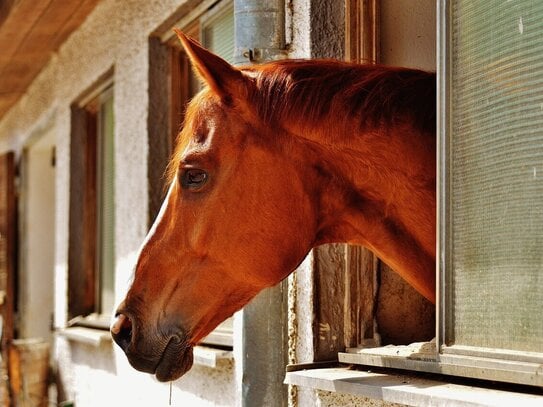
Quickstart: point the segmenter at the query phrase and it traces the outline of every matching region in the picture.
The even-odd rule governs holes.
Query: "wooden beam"
[[[33,28],[49,5],[50,1],[45,1],[19,0],[13,7],[6,19],[0,27],[0,49],[2,49],[0,56],[0,78],[3,73],[3,69],[11,59]]]
[[[16,2],[10,1],[0,7],[0,72],[0,118],[13,106],[50,59],[53,52],[57,51],[66,38],[79,26],[93,9],[99,0],[50,0],[37,2],[30,0],[20,0]]]

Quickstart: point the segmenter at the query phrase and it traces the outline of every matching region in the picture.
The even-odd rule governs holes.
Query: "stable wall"
[[[147,1],[143,0],[122,1],[103,0],[80,27],[73,33],[32,84],[25,95],[0,122],[0,151],[13,149],[19,152],[39,127],[50,127],[55,135],[56,152],[55,291],[55,328],[64,328],[67,320],[67,265],[68,249],[70,105],[105,73],[114,68],[114,102],[116,149],[116,298],[123,297],[139,247],[147,231],[147,189],[148,39],[150,34],[167,21],[172,24],[186,12],[187,6],[197,2],[186,0]],[[108,340],[96,346],[58,336],[55,349],[59,372],[67,398],[75,400],[77,406],[116,405],[168,405],[169,385],[156,382],[151,376],[136,371],[129,366],[123,353]],[[411,1],[383,0],[382,5],[382,63],[435,69],[435,3],[429,0],[418,0],[415,7]],[[335,25],[343,18],[340,2],[315,0],[293,0],[287,21],[290,57],[342,56],[342,35]],[[241,405],[240,382],[241,374],[236,373],[236,360],[222,362],[218,368],[196,366],[185,376],[173,384],[172,405],[186,406]],[[309,259],[298,275],[296,310],[291,309],[294,329],[291,343],[301,362],[310,351],[313,339],[310,324],[311,294],[306,289],[311,267]],[[365,399],[331,393],[299,389],[297,400],[300,406],[364,405]],[[336,23],[322,26],[327,18]],[[311,35],[313,29],[322,30]]]
[[[147,152],[148,78],[148,37],[160,27],[171,25],[185,14],[198,0],[177,0],[155,1],[137,0],[127,1],[103,0],[65,42],[28,88],[25,94],[0,121],[0,151],[15,150],[19,156],[31,140],[45,128],[51,132],[56,150],[54,236],[50,236],[54,243],[54,326],[57,331],[67,327],[67,293],[70,138],[71,105],[96,84],[104,74],[113,70],[114,91],[116,187],[115,225],[116,262],[115,295],[119,301],[124,295],[140,245],[146,235],[148,218]],[[169,384],[158,383],[152,376],[135,371],[129,366],[124,354],[108,339],[95,343],[70,339],[57,333],[54,350],[60,384],[60,400],[74,400],[77,406],[118,405],[167,405],[170,392]],[[241,372],[236,372],[237,363],[235,359],[221,362],[216,368],[197,366],[172,386],[172,405],[186,406],[241,405]],[[291,11],[287,18],[290,29],[288,40],[293,58],[310,56],[309,31],[309,0],[290,1]],[[49,315],[26,315],[24,324],[31,325],[33,320],[49,323]],[[40,281],[28,275],[28,289],[44,289]],[[239,329],[235,333],[235,343],[240,344]],[[34,199],[32,204],[43,209]],[[240,348],[233,353],[239,356]]]
[[[183,0],[149,1],[125,1],[103,0],[85,21],[66,41],[30,86],[24,96],[0,121],[0,151],[14,150],[20,153],[37,129],[47,127],[55,136],[56,153],[55,208],[56,216],[54,240],[55,246],[55,308],[54,325],[57,330],[65,327],[67,320],[67,291],[70,129],[70,105],[112,68],[114,72],[115,160],[117,164],[115,181],[116,189],[116,299],[122,298],[130,277],[136,254],[147,230],[147,176],[148,38],[153,31],[168,19],[172,23],[183,15],[194,1]],[[110,340],[95,346],[79,341],[70,340],[57,335],[55,354],[66,400],[74,400],[77,406],[120,405],[168,405],[169,385],[158,383],[149,375],[134,371],[128,364],[125,355]],[[195,367],[188,375],[173,384],[172,405],[208,406],[213,405],[235,405],[237,396],[233,362],[226,362],[215,368]],[[49,315],[32,315],[27,318],[49,323]],[[43,289],[39,281],[30,276],[32,289]]]

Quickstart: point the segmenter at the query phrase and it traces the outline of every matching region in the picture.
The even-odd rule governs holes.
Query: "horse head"
[[[188,105],[183,126],[169,170],[169,190],[160,212],[141,249],[135,269],[133,283],[118,310],[112,333],[134,367],[154,374],[162,381],[176,379],[192,366],[192,348],[221,322],[246,304],[262,289],[276,284],[294,270],[312,247],[322,243],[343,242],[364,245],[373,251],[430,301],[435,301],[436,186],[435,121],[435,74],[410,69],[348,64],[331,61],[304,61],[276,62],[257,67],[238,69],[203,48],[197,43],[178,33],[195,70],[206,86]]]
[[[301,262],[314,243],[315,231],[315,204],[304,180],[302,163],[280,152],[286,147],[278,139],[285,137],[279,126],[271,128],[259,121],[248,101],[253,81],[249,73],[238,70],[182,34],[178,33],[196,72],[207,86],[188,105],[185,122],[169,170],[170,186],[162,207],[140,251],[131,287],[116,313],[117,318],[111,330],[115,340],[125,352],[131,364],[138,370],[155,374],[159,381],[173,380],[183,374],[192,366],[192,348],[221,322],[245,305],[260,291],[279,282]],[[302,148],[291,140],[287,143],[292,151]]]

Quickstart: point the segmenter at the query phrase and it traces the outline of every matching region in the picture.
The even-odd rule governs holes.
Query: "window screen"
[[[203,31],[204,43],[206,47],[227,61],[233,64],[234,48],[234,16],[232,8],[230,8],[209,21],[205,21]]]
[[[496,1],[486,2],[461,0],[453,2],[451,18],[451,136],[449,142],[450,178],[449,191],[451,268],[448,304],[453,329],[447,332],[448,342],[461,345],[540,352],[543,348],[543,171],[543,1]]]
[[[98,207],[99,218],[98,225],[99,234],[98,239],[100,284],[99,295],[100,312],[109,313],[114,309],[114,291],[115,243],[114,212],[115,208],[114,193],[114,125],[112,89],[108,89],[102,97],[99,113],[99,126],[98,141],[100,150],[98,155],[99,165],[99,183],[98,194],[99,198]]]

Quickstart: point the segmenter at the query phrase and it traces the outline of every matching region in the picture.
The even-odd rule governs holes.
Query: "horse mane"
[[[283,60],[243,69],[255,78],[256,87],[250,96],[250,102],[264,121],[271,125],[290,119],[316,124],[336,118],[338,123],[352,123],[353,118],[359,121],[360,128],[394,125],[409,119],[418,130],[435,135],[436,105],[436,88],[435,73],[405,68],[368,64],[357,64],[328,60]]]
[[[248,102],[263,121],[271,127],[288,120],[293,120],[315,126],[326,120],[335,119],[335,123],[351,123],[357,119],[360,130],[380,126],[393,126],[407,120],[417,129],[425,133],[435,135],[436,105],[436,88],[435,73],[412,69],[371,64],[357,64],[328,60],[282,60],[264,64],[245,67],[241,69],[254,79],[254,86],[248,96]],[[186,111],[185,124],[199,119],[204,115],[202,107],[211,102],[208,93],[199,93],[193,99],[197,102],[191,104]],[[183,130],[178,136],[174,153],[166,171],[167,186],[173,180],[183,148],[183,140],[187,142],[187,137],[183,137]]]

